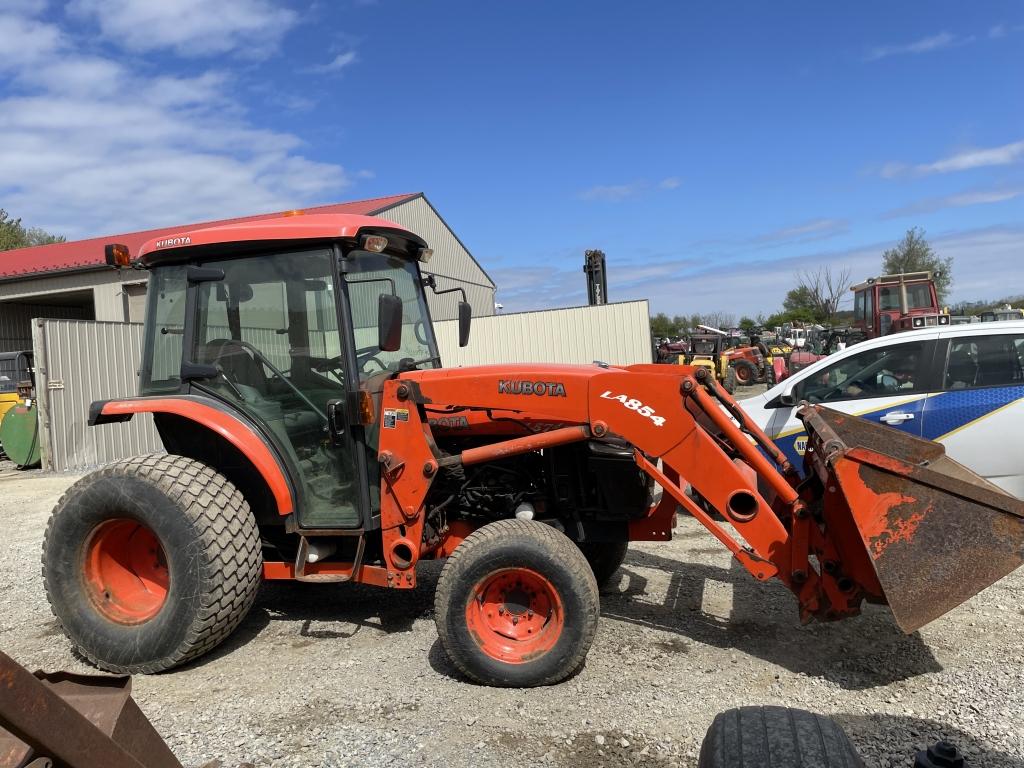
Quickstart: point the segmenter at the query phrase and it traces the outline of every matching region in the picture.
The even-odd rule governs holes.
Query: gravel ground
[[[954,740],[977,768],[1024,766],[1021,592],[1024,572],[1014,574],[920,633],[903,636],[884,608],[870,607],[862,617],[838,623],[800,626],[793,597],[777,584],[758,585],[691,519],[683,519],[673,543],[634,545],[616,582],[602,595],[602,616],[595,644],[581,673],[559,686],[530,690],[489,689],[464,682],[447,661],[436,639],[431,607],[438,566],[427,563],[421,585],[411,592],[392,593],[351,585],[269,584],[239,631],[211,655],[173,673],[134,679],[135,698],[187,767],[221,759],[225,765],[330,766],[427,765],[466,766],[694,766],[703,734],[717,711],[741,704],[779,704],[806,708],[837,717],[871,766],[911,767],[913,751],[941,737]],[[39,570],[40,542],[49,510],[74,478],[0,469],[0,515],[6,540],[0,566],[0,647],[30,668],[90,670],[75,658],[47,608]]]

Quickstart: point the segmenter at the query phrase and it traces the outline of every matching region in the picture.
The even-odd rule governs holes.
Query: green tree
[[[740,318],[738,325],[739,328],[747,332],[751,331],[758,326],[755,320],[747,316],[744,316]]]
[[[25,228],[20,219],[13,219],[4,209],[0,208],[0,251],[12,250],[12,249],[64,242],[64,237],[50,234],[39,228]]]
[[[678,326],[675,320],[671,319],[664,313],[659,313],[651,318],[651,331],[654,336],[660,338],[673,337],[678,335]]]
[[[811,320],[817,320],[817,303],[811,289],[805,284],[800,284],[795,288],[788,291],[783,301],[783,306],[784,314],[791,314],[805,316]]]
[[[952,257],[942,257],[935,252],[925,238],[925,231],[918,226],[908,230],[903,238],[892,248],[884,251],[882,265],[883,274],[897,274],[920,271],[932,271],[940,304],[944,302],[949,293],[952,282]]]

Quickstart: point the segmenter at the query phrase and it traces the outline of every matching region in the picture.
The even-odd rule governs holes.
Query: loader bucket
[[[838,548],[846,572],[868,597],[888,602],[899,626],[908,634],[949,611],[1016,569],[1024,560],[1024,503],[945,455],[944,446],[900,431],[815,405],[805,405],[797,412],[808,431],[807,469],[823,480],[826,535]]]
[[[70,768],[182,768],[181,764],[131,697],[131,678],[123,676],[80,675],[67,672],[31,673],[0,651],[0,768],[34,768],[53,765]]]

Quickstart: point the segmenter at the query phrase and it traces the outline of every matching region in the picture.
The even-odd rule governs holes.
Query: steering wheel
[[[387,366],[376,356],[379,350],[376,346],[358,348],[356,351],[357,363],[361,371],[366,372],[366,364],[372,362],[376,363],[382,370],[387,370]],[[344,355],[340,355],[330,358],[318,358],[316,363],[313,366],[314,370],[324,373],[335,371],[341,372],[345,357]]]
[[[414,324],[414,334],[417,340],[422,344],[426,346],[428,342],[425,331],[425,325],[424,321],[420,320]]]
[[[326,414],[314,403],[267,358],[258,348],[247,342],[239,340],[234,340],[234,343],[246,350],[258,361],[264,365],[283,382],[307,405],[319,416],[324,423],[328,422]]]

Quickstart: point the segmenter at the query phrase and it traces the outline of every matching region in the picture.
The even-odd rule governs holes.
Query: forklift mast
[[[607,287],[605,253],[600,250],[586,250],[585,255],[584,271],[587,277],[588,297],[589,306],[607,304]]]

